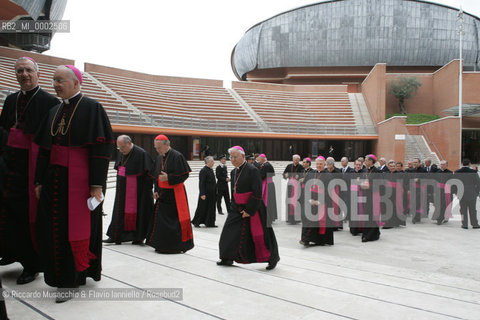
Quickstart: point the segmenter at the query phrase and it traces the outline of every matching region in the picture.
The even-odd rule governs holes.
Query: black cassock
[[[283,173],[284,179],[286,175],[287,180],[288,178],[286,201],[287,223],[292,224],[296,223],[300,217],[301,208],[298,201],[301,193],[301,187],[298,180],[302,174],[304,170],[303,166],[299,164],[295,166],[292,162],[286,166],[286,167]]]
[[[170,150],[163,156],[158,156],[154,165],[153,175],[155,179],[155,191],[159,196],[155,203],[154,210],[154,215],[149,228],[149,232],[147,236],[147,244],[161,253],[182,253],[188,251],[194,247],[192,230],[185,187],[183,184],[188,177],[191,170],[187,162],[182,154],[171,147]],[[162,187],[159,186],[158,177],[162,170],[168,175],[168,181],[164,183]]]
[[[304,245],[308,245],[312,244],[317,245],[334,245],[334,223],[328,213],[329,205],[331,205],[331,200],[328,194],[328,184],[332,176],[325,171],[321,172],[312,169],[306,173],[304,182],[305,186],[303,198],[305,210],[302,215],[302,226],[301,241]],[[319,201],[321,205],[312,205],[309,200]]]
[[[39,149],[32,144],[33,137],[43,119],[50,109],[59,103],[59,100],[39,87],[35,87],[24,95],[21,91],[11,94],[6,98],[0,118],[0,135],[3,140],[0,145],[0,154],[3,158],[5,174],[4,179],[5,192],[0,193],[0,204],[0,256],[12,258],[20,262],[27,271],[34,272],[41,270],[39,258],[36,251],[35,236],[36,210],[37,200],[34,194],[34,174],[36,163],[36,155]]]
[[[275,185],[273,181],[273,177],[275,176],[275,171],[273,167],[268,161],[260,165],[260,170],[262,181],[262,196],[265,202],[266,200],[267,218],[267,226],[271,226],[269,225],[278,218],[276,198],[276,192]],[[264,193],[266,189],[266,195]]]
[[[212,227],[215,225],[216,211],[215,213],[216,195],[216,186],[215,175],[212,168],[205,166],[201,170],[199,174],[199,194],[197,206],[194,217],[191,223],[197,226],[203,224],[208,227]],[[202,194],[206,196],[205,200],[201,199]]]
[[[43,185],[38,206],[37,231],[37,239],[39,252],[44,268],[44,278],[47,285],[63,288],[69,288],[84,284],[87,276],[99,281],[101,277],[102,233],[102,204],[92,211],[86,206],[90,193],[90,186],[100,186],[105,190],[108,166],[114,140],[108,116],[99,102],[79,94],[69,100],[69,104],[62,103],[50,110],[35,137],[35,142],[40,145],[35,178],[35,183]]]
[[[383,179],[383,173],[379,172],[373,165],[371,168],[367,168],[367,170],[364,174],[364,184],[359,187],[364,192],[366,199],[365,212],[368,218],[365,222],[362,234],[362,242],[373,241],[380,239],[380,228],[379,230],[381,215],[381,211],[379,199],[379,191],[375,190],[374,185],[374,179]]]
[[[116,242],[130,241],[139,242],[143,241],[146,237],[150,221],[153,214],[153,179],[150,173],[153,168],[153,161],[146,151],[140,147],[134,145],[132,149],[128,155],[119,154],[119,158],[115,164],[115,169],[117,170],[116,193],[111,223],[106,234]]]
[[[220,259],[225,260],[233,260],[239,263],[245,263],[264,262],[275,263],[280,260],[276,238],[272,227],[267,227],[266,209],[262,197],[262,183],[259,170],[252,165],[245,162],[240,167],[231,171],[232,191],[232,210],[228,215],[222,231],[219,243]],[[244,210],[251,216],[243,219],[240,212]]]

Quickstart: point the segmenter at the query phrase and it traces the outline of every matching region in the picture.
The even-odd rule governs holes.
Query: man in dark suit
[[[382,156],[379,160],[379,167],[376,169],[380,172],[389,172],[389,170],[388,168],[386,159],[383,157]]]
[[[476,229],[480,228],[477,218],[476,204],[477,198],[480,192],[480,178],[477,172],[469,167],[471,163],[469,159],[464,159],[462,163],[463,165],[461,168],[455,171],[455,177],[462,181],[464,191],[463,195],[460,199],[460,212],[462,216],[462,228],[468,229],[468,219],[467,210],[470,217],[470,221],[472,228]]]
[[[342,167],[341,170],[343,174],[348,173],[353,173],[354,171],[354,169],[353,168],[349,166],[348,162],[348,158],[346,157],[342,157],[341,159],[341,163]]]
[[[217,189],[217,208],[219,215],[223,215],[221,203],[223,197],[225,202],[227,213],[230,212],[231,203],[229,190],[228,183],[230,182],[230,178],[228,178],[228,173],[226,163],[226,156],[222,155],[219,160],[220,160],[220,164],[216,167]]]
[[[410,204],[410,212],[413,216],[412,221],[413,224],[420,222],[423,213],[426,209],[426,198],[425,187],[421,184],[421,180],[424,176],[425,170],[420,159],[418,158],[413,158],[413,169],[410,170],[410,182],[409,186],[411,203]]]

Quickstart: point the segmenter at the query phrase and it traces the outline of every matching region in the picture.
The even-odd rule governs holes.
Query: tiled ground
[[[300,225],[290,226],[281,221],[274,224],[282,260],[274,271],[265,271],[265,264],[237,265],[233,267],[219,267],[214,263],[218,258],[218,241],[225,216],[217,216],[218,229],[194,229],[195,248],[183,255],[160,255],[148,246],[105,245],[103,253],[103,279],[99,282],[87,281],[86,289],[105,288],[130,288],[139,292],[144,288],[183,288],[183,299],[179,301],[88,301],[74,299],[63,304],[55,304],[53,299],[33,300],[6,300],[10,319],[207,319],[211,318],[234,319],[354,319],[480,319],[480,230],[462,230],[457,206],[449,223],[438,226],[427,220],[415,225],[408,223],[406,228],[383,230],[380,241],[362,244],[360,238],[350,236],[348,229],[335,233],[335,245],[331,247],[315,247],[305,248],[299,245]],[[41,277],[26,286],[17,286],[14,281],[21,271],[19,263],[0,268],[3,284],[8,289],[55,290],[46,286]],[[198,180],[193,178],[186,182],[192,216],[196,206]],[[109,226],[114,192],[108,192],[104,211],[109,214],[104,221],[104,231]]]

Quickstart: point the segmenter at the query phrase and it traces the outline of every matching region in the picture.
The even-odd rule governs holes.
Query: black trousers
[[[228,185],[224,186],[218,186],[217,184],[217,197],[216,199],[217,209],[220,214],[222,211],[221,203],[223,198],[227,209],[227,213],[231,211],[231,205],[230,194],[228,189]]]
[[[465,199],[460,200],[460,212],[462,216],[462,226],[467,227],[468,227],[468,218],[467,211],[468,211],[470,218],[470,222],[472,226],[478,226],[477,214],[476,205],[476,197],[473,199]]]

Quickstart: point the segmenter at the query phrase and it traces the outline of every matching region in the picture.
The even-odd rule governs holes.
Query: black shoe
[[[277,263],[277,261],[273,262],[269,262],[266,268],[266,270],[272,270],[276,267]]]
[[[5,266],[13,263],[17,261],[16,260],[12,258],[3,257],[0,261],[0,266]]]
[[[17,280],[16,283],[19,285],[26,284],[31,282],[35,280],[35,279],[38,275],[38,272],[31,272],[24,270]]]
[[[111,244],[115,242],[112,238],[109,238],[105,240],[102,240],[103,243]]]
[[[391,229],[394,227],[387,226],[383,226],[382,229]]]
[[[307,247],[311,246],[310,245],[310,243],[309,242],[305,242],[301,240],[300,239],[299,243],[304,246]]]
[[[468,226],[461,226],[461,228],[466,229],[468,229]]]
[[[479,229],[480,227],[480,225],[475,225],[477,226],[472,226],[473,229]]]
[[[224,215],[224,213],[222,212],[217,213],[220,215]]]
[[[143,245],[144,243],[144,241],[142,240],[138,240],[136,241],[132,241],[132,245]]]
[[[217,265],[222,266],[232,266],[233,264],[233,260],[221,259],[221,260],[216,262]]]
[[[366,238],[362,238],[362,242],[368,242],[368,239]]]
[[[214,225],[210,226],[205,226],[208,228],[218,228],[218,226],[217,225]]]
[[[196,228],[200,228],[200,224],[194,224],[195,229]]]
[[[72,299],[75,293],[75,290],[77,289],[70,289],[58,288],[57,291],[55,301],[57,303],[63,303]]]

